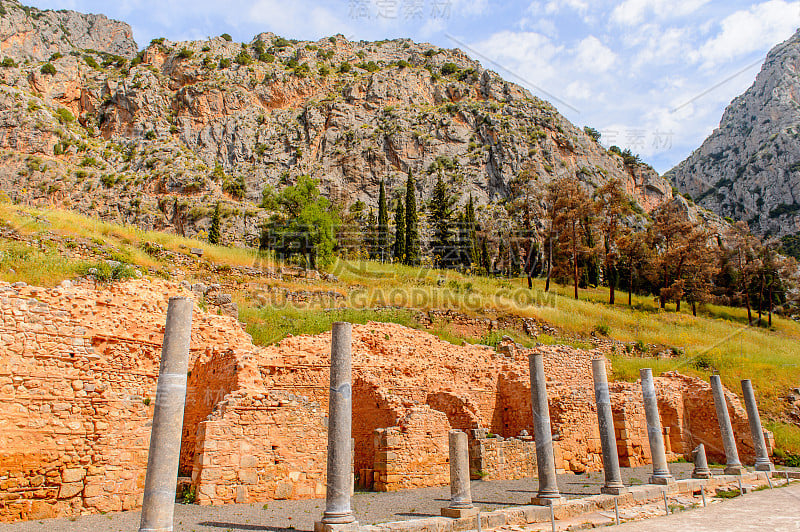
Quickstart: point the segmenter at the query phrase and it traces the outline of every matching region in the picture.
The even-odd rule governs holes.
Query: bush
[[[258,55],[258,60],[262,62],[269,63],[273,63],[275,59],[275,55],[265,52]]]
[[[445,76],[451,75],[457,73],[459,70],[458,66],[450,62],[446,62],[441,68],[441,74]]]
[[[607,337],[611,334],[611,329],[609,325],[605,324],[600,324],[595,327],[595,332],[600,335],[603,336]]]
[[[55,114],[57,119],[62,123],[70,123],[75,121],[74,115],[67,109],[62,107],[57,110]]]
[[[95,264],[89,264],[84,267],[81,273],[87,276],[92,276],[97,282],[106,283],[133,278],[135,276],[133,267],[127,264],[118,262],[110,263],[106,261],[102,261]]]
[[[221,58],[219,64],[219,69],[223,69],[228,68],[231,66],[231,60],[227,58]]]
[[[154,130],[150,130],[145,133],[144,138],[147,140],[154,140],[158,137],[157,136]]]
[[[232,39],[231,35],[227,33],[223,33],[220,37],[226,41],[231,42],[232,40]]]
[[[92,56],[88,55],[84,55],[83,58],[84,60],[91,68],[99,70],[100,66],[97,62]]]
[[[368,61],[370,62],[362,63],[358,64],[357,67],[363,70],[365,70],[369,72],[374,72],[379,70],[381,68],[373,61]]]
[[[9,67],[16,67],[17,63],[11,58],[7,57],[3,59],[2,63],[0,63],[0,66],[8,68]]]
[[[347,62],[342,62],[339,67],[339,72],[343,73],[347,73],[351,71],[351,65]]]
[[[48,62],[42,66],[40,70],[42,74],[51,75],[55,75],[56,73],[56,69],[54,65],[53,64]]]
[[[189,48],[183,48],[176,56],[180,59],[188,59],[192,57],[194,53],[193,51],[188,49]]]
[[[62,55],[60,52],[54,52],[49,59],[49,61],[54,61],[59,59],[63,57],[63,53]]]
[[[246,66],[252,63],[252,58],[246,50],[242,50],[236,57],[235,60],[238,64]]]
[[[243,176],[239,176],[233,179],[226,179],[223,184],[222,188],[224,192],[235,198],[240,199],[244,197],[246,193],[246,185]]]
[[[105,188],[110,188],[116,183],[116,179],[114,175],[112,174],[105,174],[100,177],[101,184],[102,183]]]

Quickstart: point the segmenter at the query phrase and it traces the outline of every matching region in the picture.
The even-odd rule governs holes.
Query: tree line
[[[278,193],[266,189],[261,206],[274,212],[261,230],[260,247],[311,269],[329,264],[336,255],[409,265],[424,265],[478,275],[527,276],[530,288],[534,277],[544,278],[546,292],[554,282],[571,286],[575,299],[583,288],[606,286],[610,305],[617,303],[617,291],[625,291],[630,306],[633,294],[654,294],[662,309],[672,304],[678,312],[685,302],[696,315],[698,305],[713,302],[747,308],[749,322],[765,319],[771,325],[772,311],[790,302],[797,284],[797,262],[782,255],[779,241],[758,239],[742,221],[715,233],[698,220],[693,220],[685,203],[677,199],[662,205],[648,215],[629,197],[620,181],[613,178],[592,193],[577,178],[563,177],[537,189],[529,175],[522,175],[510,185],[511,194],[501,207],[484,206],[479,216],[472,195],[461,205],[440,174],[429,198],[419,198],[414,175],[409,171],[404,189],[388,197],[384,182],[380,183],[376,212],[359,201],[346,208],[336,206],[320,194],[316,181],[305,175]],[[501,229],[488,227],[502,218],[506,220]],[[219,229],[212,226],[208,237],[218,239]]]

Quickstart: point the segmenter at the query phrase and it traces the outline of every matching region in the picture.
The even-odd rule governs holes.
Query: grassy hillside
[[[317,333],[328,329],[333,321],[389,321],[419,328],[418,311],[453,309],[472,316],[526,316],[556,328],[557,333],[530,338],[519,331],[494,331],[489,334],[471,335],[445,322],[436,322],[431,331],[448,341],[495,344],[504,333],[523,343],[563,343],[590,348],[593,334],[619,341],[612,358],[615,379],[636,381],[640,367],[652,367],[655,373],[673,370],[707,379],[713,371],[719,371],[726,386],[740,394],[740,379],[752,379],[769,427],[775,432],[777,444],[784,451],[800,454],[800,427],[784,423],[785,394],[800,383],[800,323],[774,316],[772,328],[748,327],[745,310],[711,305],[701,308],[696,318],[687,311],[661,310],[652,297],[634,296],[631,308],[623,296],[615,306],[608,305],[606,290],[585,289],[577,301],[570,296],[571,288],[556,285],[549,294],[544,293],[544,282],[536,279],[533,290],[527,290],[527,280],[471,277],[452,272],[367,262],[339,261],[330,269],[339,281],[294,278],[242,278],[241,268],[256,265],[269,268],[280,266],[259,256],[252,250],[214,246],[200,241],[104,223],[65,211],[28,209],[0,203],[1,230],[22,240],[0,238],[0,279],[49,286],[103,264],[105,259],[128,263],[145,274],[221,283],[239,305],[240,317],[257,344],[270,344],[290,334]],[[343,298],[291,306],[275,296],[278,291],[339,293]],[[154,244],[175,255],[166,258],[152,251]],[[191,258],[190,248],[203,249],[202,261]],[[655,353],[673,352],[672,356],[655,357]],[[175,256],[187,259],[177,265]]]

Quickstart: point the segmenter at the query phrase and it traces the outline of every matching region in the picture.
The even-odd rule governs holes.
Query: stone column
[[[710,379],[721,436],[722,441],[726,457],[726,466],[724,470],[725,474],[739,475],[746,471],[739,460],[734,433],[732,427],[722,384],[719,375],[712,375]]]
[[[531,503],[537,505],[550,505],[565,502],[565,498],[561,496],[558,489],[552,439],[552,433],[549,414],[549,406],[546,388],[546,379],[543,364],[543,354],[530,354],[529,360],[533,418],[534,426],[534,436],[536,447],[539,490],[536,497],[532,498]]]
[[[458,430],[450,430],[449,435],[449,453],[451,498],[449,506],[441,509],[441,515],[445,517],[457,518],[475,516],[479,509],[472,504],[470,480],[468,440],[466,433]]]
[[[315,523],[315,532],[331,530],[330,525],[347,525],[358,526],[351,509],[352,463],[351,427],[352,423],[352,389],[351,348],[352,324],[343,322],[333,323],[332,335],[329,401],[326,499],[326,507],[321,521]]]
[[[755,461],[755,467],[756,471],[773,471],[774,467],[769,457],[763,430],[752,384],[750,380],[746,379],[741,381],[742,389],[756,456]]]
[[[182,436],[182,431],[186,393],[193,304],[192,299],[174,297],[169,299],[157,387],[139,532],[171,532],[173,528],[173,519]]]
[[[676,482],[668,469],[661,425],[658,408],[657,400],[651,368],[641,368],[640,373],[649,442],[653,464],[653,474],[648,481],[652,484],[670,484]]]
[[[605,358],[597,358],[592,360],[592,365],[599,430],[600,435],[605,482],[601,489],[601,493],[617,495],[627,491],[622,482],[617,448],[615,431],[606,372]]]
[[[692,478],[703,479],[711,478],[711,472],[708,466],[704,444],[700,443],[692,452],[694,467],[692,474]]]

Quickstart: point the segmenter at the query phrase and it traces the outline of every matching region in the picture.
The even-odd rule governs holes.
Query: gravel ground
[[[204,531],[266,531],[271,532],[312,531],[314,521],[320,517],[324,508],[324,499],[297,501],[271,501],[266,504],[245,504],[210,507],[177,504],[175,510],[175,532]],[[370,524],[433,516],[438,516],[441,508],[449,502],[449,486],[390,493],[357,492],[353,497],[352,505],[360,524]],[[12,524],[0,524],[0,532],[26,532],[33,531],[64,532],[128,532],[138,530],[139,512],[123,512],[112,514],[85,516],[79,518],[43,520]],[[472,481],[473,501],[484,510],[493,510],[501,507],[528,504],[537,491],[537,482],[534,478],[509,481]],[[598,493],[603,481],[602,471],[579,475],[567,474],[558,476],[559,487],[564,495],[571,498]],[[628,485],[646,483],[652,469],[648,467],[622,469],[623,481]],[[689,478],[693,465],[685,463],[673,463],[670,468],[676,478]]]

